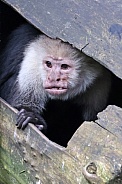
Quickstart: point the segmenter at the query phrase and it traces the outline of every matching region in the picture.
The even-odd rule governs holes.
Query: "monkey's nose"
[[[60,78],[57,78],[56,80],[57,82],[60,81]]]
[[[54,77],[48,77],[48,81],[53,82],[58,82],[62,79],[60,77],[56,77],[52,76]]]

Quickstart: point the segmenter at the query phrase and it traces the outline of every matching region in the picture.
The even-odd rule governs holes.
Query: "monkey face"
[[[92,84],[95,79],[99,74],[101,69],[100,65],[90,58],[86,57],[83,53],[74,48],[69,44],[65,43],[58,39],[52,39],[46,36],[41,36],[41,35],[31,42],[25,50],[23,59],[18,77],[18,82],[19,88],[22,93],[28,93],[34,94],[34,97],[42,98],[42,96],[53,99],[58,99],[65,100],[73,97],[81,93],[84,93],[87,88]]]
[[[71,63],[68,59],[59,57],[57,58],[52,56],[48,56],[44,58],[43,63],[46,73],[46,79],[43,84],[44,89],[45,87],[46,92],[52,95],[61,95],[66,93],[68,89],[68,82],[70,73],[73,71],[73,67]]]

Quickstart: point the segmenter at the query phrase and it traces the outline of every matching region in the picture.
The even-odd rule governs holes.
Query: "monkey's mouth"
[[[46,91],[52,95],[59,95],[65,93],[67,90],[67,88],[54,86],[52,87],[45,88]]]

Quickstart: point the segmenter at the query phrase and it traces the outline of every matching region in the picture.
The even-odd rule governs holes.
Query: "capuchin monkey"
[[[88,120],[95,120],[97,116],[97,113],[101,111],[106,107],[111,86],[111,75],[108,70],[93,59],[87,56],[83,53],[69,44],[65,43],[58,39],[52,39],[36,30],[34,27],[28,24],[24,24],[26,25],[22,25],[11,33],[8,39],[6,46],[3,50],[0,57],[0,96],[13,106],[19,110],[18,116],[16,124],[18,128],[23,129],[30,123],[34,124],[40,131],[45,132],[49,128],[45,121],[43,117],[43,113],[49,100],[59,100],[63,102],[71,100],[74,105],[76,104],[81,110],[81,118],[83,121]]]

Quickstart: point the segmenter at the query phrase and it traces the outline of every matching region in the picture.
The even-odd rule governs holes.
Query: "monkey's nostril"
[[[58,78],[57,81],[60,81],[60,78]]]

